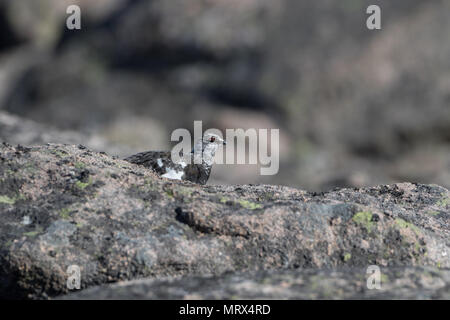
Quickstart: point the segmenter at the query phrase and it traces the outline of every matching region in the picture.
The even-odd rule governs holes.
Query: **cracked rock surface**
[[[161,178],[144,168],[80,146],[50,144],[31,147],[13,146],[2,144],[0,151],[0,298],[49,298],[67,293],[67,268],[72,265],[80,266],[82,290],[107,283],[140,278],[149,278],[133,284],[147,288],[166,287],[153,293],[135,293],[141,298],[184,298],[191,293],[201,298],[231,297],[238,291],[237,284],[249,283],[250,291],[242,291],[241,297],[288,298],[323,298],[331,292],[335,298],[378,298],[377,293],[363,291],[365,270],[370,265],[379,265],[389,282],[387,297],[404,298],[448,298],[450,258],[450,192],[441,186],[406,183],[312,193],[292,188],[272,185],[204,186]],[[134,298],[134,293],[125,288],[131,288],[125,283],[106,290],[103,286],[86,292],[85,297],[109,297]],[[223,285],[223,290],[208,293],[206,287],[215,281]],[[175,293],[174,287],[187,285],[186,293]],[[256,286],[269,286],[259,294],[250,290]],[[317,277],[317,284],[311,283],[311,276]],[[99,289],[103,294],[88,296]],[[343,286],[339,279],[353,285]]]

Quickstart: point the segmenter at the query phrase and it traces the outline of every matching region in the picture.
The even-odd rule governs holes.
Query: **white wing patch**
[[[157,161],[158,166],[161,167],[163,166],[163,163],[161,158],[158,158]]]
[[[31,220],[29,216],[24,216],[22,222],[22,224],[27,225],[31,224]]]
[[[183,161],[181,161],[177,164],[181,165],[182,168],[184,168],[188,165]]]
[[[170,168],[166,169],[166,173],[161,176],[170,179],[181,180],[182,176],[184,175],[184,171],[177,171],[173,169]]]

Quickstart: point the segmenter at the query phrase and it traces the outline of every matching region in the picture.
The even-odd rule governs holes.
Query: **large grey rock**
[[[224,186],[203,186],[160,178],[145,168],[78,146],[48,144],[29,148],[4,144],[0,149],[0,296],[40,298],[67,293],[67,267],[77,264],[81,270],[81,287],[85,288],[104,283],[146,277],[153,278],[194,275],[219,275],[225,272],[253,272],[260,270],[276,269],[362,267],[374,264],[384,267],[415,266],[450,267],[449,217],[450,191],[440,186],[405,183],[358,189],[342,189],[318,194],[281,186],[259,185]]]
[[[262,271],[251,273],[226,274],[218,277],[189,277],[177,279],[148,280],[150,279],[127,281],[116,284],[99,286],[89,289],[60,297],[64,299],[222,299],[359,299],[450,299],[450,270],[440,270],[435,268],[411,267],[397,267],[395,268],[382,268],[380,275],[381,280],[379,289],[372,286],[368,287],[367,283],[372,284],[369,274],[362,268],[343,268],[339,270],[322,270],[312,269],[300,270]]]

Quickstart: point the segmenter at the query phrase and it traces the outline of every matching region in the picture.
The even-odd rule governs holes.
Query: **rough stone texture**
[[[357,189],[339,189],[324,193],[312,193],[287,187],[266,185],[202,186],[160,178],[145,168],[78,146],[50,144],[28,148],[3,144],[0,150],[0,297],[19,298],[44,298],[66,293],[67,267],[75,264],[81,267],[82,288],[106,283],[145,277],[153,278],[194,275],[218,275],[228,272],[254,272],[265,269],[275,269],[365,267],[374,263],[382,267],[423,266],[450,268],[450,244],[449,237],[450,191],[440,186],[405,183]],[[437,275],[448,285],[448,275],[446,271]]]
[[[285,270],[273,272],[262,271],[254,274],[229,274],[219,277],[190,277],[182,279],[144,280],[129,281],[117,284],[100,286],[60,297],[64,299],[228,299],[450,299],[450,270],[440,270],[433,268],[414,267],[382,268],[381,273],[381,289],[368,289],[367,284],[368,276],[365,269],[359,268],[337,270]]]

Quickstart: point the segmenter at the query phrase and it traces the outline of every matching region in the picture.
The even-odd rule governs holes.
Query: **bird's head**
[[[202,157],[202,162],[206,163],[211,166],[216,152],[220,145],[226,145],[226,141],[219,136],[211,133],[206,133],[201,140],[198,140],[193,149],[192,152],[196,157]]]
[[[208,133],[203,136],[203,144],[207,145],[212,144],[214,144],[218,146],[221,145],[225,145],[226,143],[226,141],[216,134]]]

